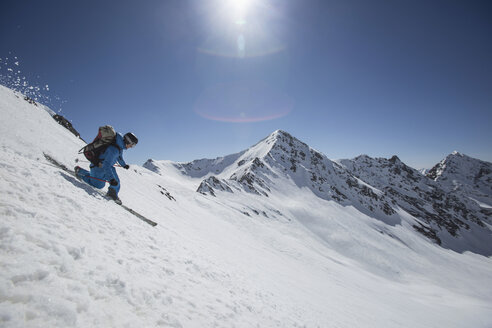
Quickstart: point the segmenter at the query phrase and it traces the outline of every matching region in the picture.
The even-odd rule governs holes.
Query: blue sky
[[[122,133],[132,131],[140,138],[139,146],[125,153],[127,162],[141,164],[148,158],[181,161],[222,156],[244,150],[277,129],[285,130],[332,159],[349,158],[364,154],[374,157],[389,157],[395,154],[404,162],[416,168],[431,167],[454,150],[492,162],[492,2],[487,1],[313,0],[257,0],[39,1],[3,0],[0,5],[0,57],[4,62],[0,74],[5,74],[5,68],[18,60],[21,73],[33,85],[50,86],[45,92],[51,99],[53,109],[70,119],[86,140],[92,140],[99,125],[110,124]]]

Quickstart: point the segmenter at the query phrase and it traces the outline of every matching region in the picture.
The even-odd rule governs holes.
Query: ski
[[[120,206],[133,215],[143,221],[152,226],[156,226],[158,224],[154,221],[149,219],[132,209],[121,203],[116,202],[114,203]],[[80,180],[77,176],[73,170],[71,170],[64,165],[60,163],[50,156],[46,154],[44,154],[44,156],[48,162],[49,162],[56,167],[59,168],[65,172],[70,174],[79,180]],[[109,199],[103,194],[99,191],[94,188],[93,189],[107,199]]]

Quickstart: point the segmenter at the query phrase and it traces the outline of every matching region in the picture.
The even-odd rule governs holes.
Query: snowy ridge
[[[268,197],[274,193],[280,194],[285,193],[285,184],[290,184],[300,189],[306,188],[319,198],[329,201],[334,201],[343,206],[352,206],[361,212],[373,218],[394,226],[405,220],[417,231],[440,245],[461,252],[468,250],[488,255],[492,255],[492,247],[489,242],[492,238],[490,227],[486,225],[490,218],[489,212],[467,196],[467,191],[456,191],[423,175],[418,171],[402,163],[397,156],[387,159],[380,158],[374,159],[366,155],[362,155],[352,160],[332,161],[325,156],[284,131],[278,130],[252,147],[237,154],[211,160],[203,159],[184,164],[174,164],[184,175],[193,178],[204,178],[196,190],[201,193],[216,196],[222,191],[230,193],[239,193],[244,192]],[[405,216],[397,214],[402,210],[411,215],[415,219],[407,220]],[[481,174],[488,172],[486,167],[477,169]],[[490,187],[491,183],[487,180],[481,185]],[[477,199],[484,200],[484,196],[474,194]],[[156,169],[150,165],[145,164],[148,169]],[[464,166],[469,173],[470,168]]]
[[[335,200],[345,205],[353,205],[368,210],[371,205],[377,206],[373,201],[379,191],[359,180],[341,166],[284,131],[278,130],[249,149],[237,154],[211,160],[203,159],[184,164],[175,165],[182,173],[191,177],[206,177],[203,181],[203,186],[210,186],[209,181],[210,176],[216,176],[215,181],[221,180],[221,185],[226,185],[233,190],[240,190],[268,197],[276,185],[276,180],[280,186],[286,179],[300,188],[308,188],[317,196],[326,200]],[[358,195],[366,200],[367,205],[352,201],[355,197],[351,188],[358,189]],[[156,161],[149,160],[144,166],[158,172]],[[381,209],[387,211],[388,216],[394,214],[389,205],[384,203]],[[207,192],[199,188],[199,192]]]
[[[396,155],[389,159],[380,158],[374,159],[367,156],[360,156],[352,160],[341,160],[340,162],[361,179],[382,190],[387,197],[391,198],[391,202],[398,206],[417,219],[412,226],[418,231],[446,247],[459,251],[467,249],[490,255],[490,249],[484,246],[490,237],[490,228],[486,223],[490,221],[490,216],[483,212],[482,208],[468,198],[466,194],[458,191],[454,191],[439,183],[421,174],[416,170],[402,163]]]
[[[492,323],[492,258],[469,252],[459,253],[437,246],[412,228],[415,218],[400,208],[393,207],[401,223],[389,224],[364,213],[350,203],[363,187],[342,189],[345,177],[367,187],[379,197],[384,191],[352,173],[341,165],[322,157],[305,145],[281,133],[223,161],[202,161],[206,174],[188,174],[182,165],[166,161],[148,161],[143,168],[132,164],[130,170],[117,170],[123,184],[120,196],[124,203],[158,222],[157,227],[150,227],[116,205],[103,199],[89,187],[50,164],[43,158],[46,153],[69,167],[73,166],[83,142],[52,119],[46,112],[16,96],[11,90],[0,86],[0,258],[0,327],[365,327],[490,327]],[[217,197],[195,191],[205,179]],[[347,200],[331,189],[328,181],[332,181]],[[248,189],[248,173],[257,192]]]

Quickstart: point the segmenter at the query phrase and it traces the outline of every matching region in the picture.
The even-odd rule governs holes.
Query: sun
[[[250,8],[253,6],[256,1],[254,0],[227,0],[229,5],[237,11],[245,13],[243,12],[245,12]]]
[[[255,57],[263,57],[283,51],[286,47],[285,43],[268,27],[272,17],[278,17],[273,7],[269,5],[267,0],[216,0],[210,8],[206,33],[197,48],[198,52],[208,55],[243,59]]]
[[[250,11],[254,8],[257,3],[257,0],[226,0],[226,6],[231,18],[236,22],[246,22],[246,17]]]

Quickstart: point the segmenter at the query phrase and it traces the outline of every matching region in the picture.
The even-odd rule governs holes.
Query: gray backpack
[[[88,160],[95,166],[99,166],[100,162],[99,156],[106,150],[108,146],[112,145],[116,145],[116,133],[113,127],[109,125],[106,125],[99,128],[98,134],[94,140],[90,143],[79,150],[79,154],[83,153]]]

